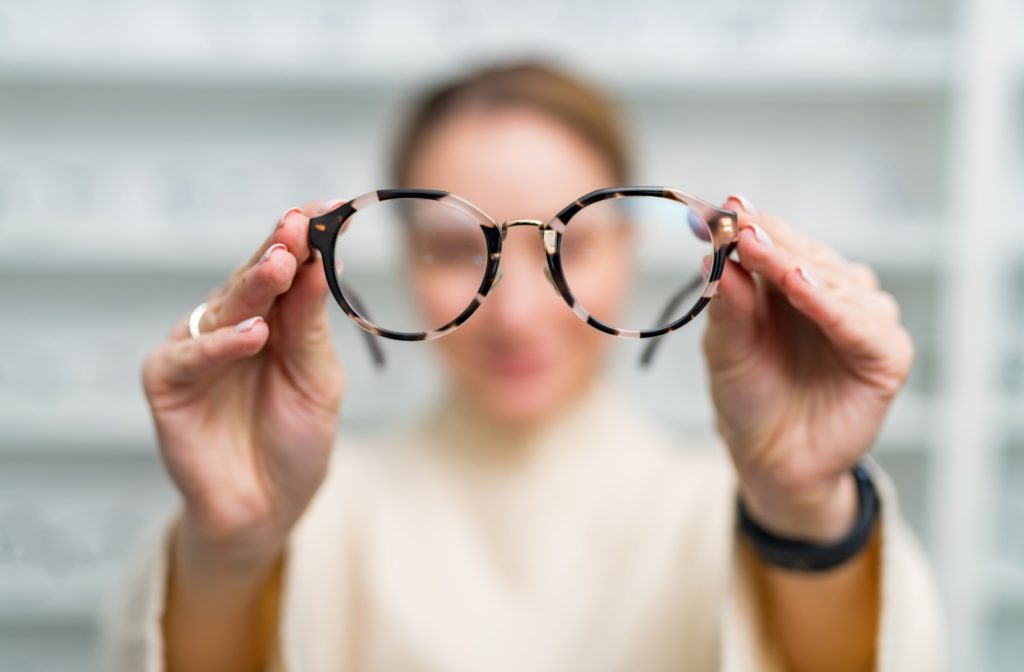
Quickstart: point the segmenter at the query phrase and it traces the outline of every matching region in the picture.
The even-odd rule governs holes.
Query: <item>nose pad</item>
[[[501,269],[498,269],[493,282],[491,286],[491,290],[492,289],[496,288],[502,277],[503,273]]]
[[[543,268],[543,273],[552,289],[557,296],[561,296],[559,291],[551,274],[550,269],[546,264]]]

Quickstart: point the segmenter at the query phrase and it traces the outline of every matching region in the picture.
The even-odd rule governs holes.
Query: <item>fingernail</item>
[[[259,316],[254,316],[243,321],[239,323],[235,326],[235,331],[240,333],[250,331],[258,322],[262,322],[263,318]]]
[[[804,267],[800,266],[798,270],[802,278],[806,283],[815,288],[819,288],[820,286],[816,279]]]
[[[275,243],[268,248],[264,253],[260,259],[259,264],[263,264],[264,262],[268,261],[272,254],[276,249],[287,249],[286,245],[282,243]]]
[[[292,213],[301,213],[302,211],[301,207],[296,206],[289,209],[284,212],[280,217],[275,227],[275,230],[281,228],[285,225],[285,221],[288,215]]]
[[[326,202],[320,205],[318,209],[318,214],[322,215],[336,208],[346,201],[343,199],[336,199],[331,201]]]
[[[744,211],[749,214],[757,214],[758,212],[757,208],[753,206],[749,200],[744,196],[740,194],[730,194],[726,199],[733,199],[739,202]]]
[[[752,222],[750,226],[756,239],[764,246],[769,249],[773,249],[774,244],[772,239],[762,227],[756,223]]]

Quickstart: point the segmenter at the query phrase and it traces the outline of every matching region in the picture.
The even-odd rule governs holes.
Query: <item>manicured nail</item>
[[[820,288],[820,285],[810,272],[803,267],[799,265],[798,271],[805,282],[811,286],[815,288]]]
[[[751,228],[757,241],[767,248],[772,250],[774,246],[773,240],[761,226],[752,222],[751,224]]]
[[[285,221],[289,214],[294,213],[301,213],[302,211],[301,207],[296,206],[289,209],[284,212],[280,217],[275,227],[275,230],[281,228],[285,225]]]
[[[287,246],[282,243],[275,243],[268,248],[264,253],[260,259],[259,264],[262,264],[269,260],[273,252],[277,249],[287,249]]]
[[[739,202],[744,211],[748,214],[754,215],[758,213],[757,208],[753,206],[749,200],[744,196],[740,194],[730,194],[726,199],[734,199]]]
[[[238,323],[235,327],[235,331],[240,333],[249,331],[259,322],[263,321],[263,318],[259,316],[255,316]]]
[[[318,210],[318,214],[322,215],[336,208],[346,201],[343,199],[336,199],[334,200],[325,202],[319,206]]]

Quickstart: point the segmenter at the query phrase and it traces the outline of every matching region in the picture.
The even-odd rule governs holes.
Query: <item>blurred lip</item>
[[[495,353],[487,357],[487,367],[491,374],[508,379],[519,379],[535,376],[547,370],[551,363],[551,357],[542,351],[535,349],[533,350],[515,351]]]

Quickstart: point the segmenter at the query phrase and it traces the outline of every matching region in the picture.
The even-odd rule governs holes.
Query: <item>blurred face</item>
[[[572,401],[596,379],[612,338],[581,321],[548,282],[543,272],[546,264],[542,240],[535,227],[511,227],[502,247],[500,281],[469,321],[436,342],[458,390],[493,421],[514,427],[543,421]],[[528,108],[493,111],[458,112],[430,134],[410,165],[409,186],[448,190],[481,208],[499,223],[509,219],[550,220],[562,207],[589,191],[616,183],[612,170],[600,154],[563,123]],[[413,264],[411,270],[420,307],[429,323],[441,324],[468,304],[466,286],[478,287],[486,252],[478,226],[463,220],[430,217],[438,210],[428,208],[413,220],[409,242],[415,259],[429,259],[429,264]],[[610,214],[578,234],[571,249],[562,248],[573,291],[587,294],[587,308],[594,314],[614,315],[620,311],[629,259],[622,237],[630,235],[624,221]]]

